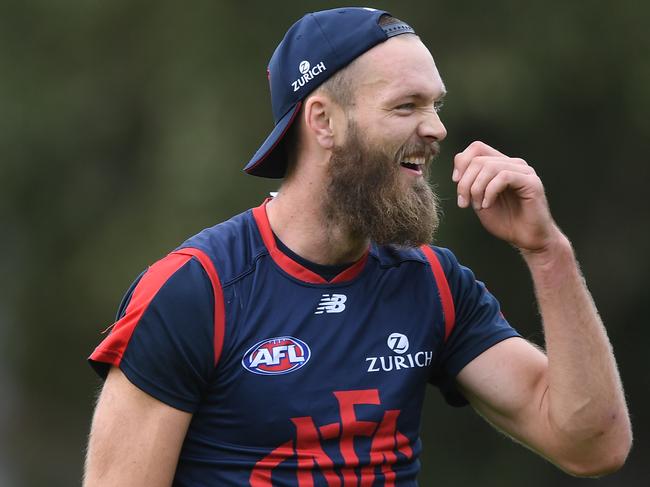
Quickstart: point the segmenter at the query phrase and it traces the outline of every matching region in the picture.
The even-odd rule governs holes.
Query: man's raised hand
[[[548,249],[563,236],[551,216],[542,183],[535,170],[522,159],[510,157],[482,142],[476,141],[455,156],[452,180],[457,183],[458,205],[463,208],[472,206],[484,227],[495,236],[508,242],[523,251],[538,252]]]

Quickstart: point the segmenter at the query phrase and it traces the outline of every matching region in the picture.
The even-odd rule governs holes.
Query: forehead
[[[424,44],[415,35],[401,35],[392,38],[374,47],[358,58],[356,68],[358,96],[384,100],[404,94],[417,95],[434,100],[440,98],[446,91],[431,54]]]

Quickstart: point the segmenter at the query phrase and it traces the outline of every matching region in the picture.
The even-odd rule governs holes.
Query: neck
[[[295,178],[284,183],[277,197],[270,201],[266,207],[268,217],[271,228],[278,237],[287,247],[300,256],[314,263],[326,265],[333,265],[356,261],[363,256],[369,245],[369,239],[356,236],[349,230],[334,222],[329,221],[324,214],[322,202],[326,187],[320,182],[303,178]]]

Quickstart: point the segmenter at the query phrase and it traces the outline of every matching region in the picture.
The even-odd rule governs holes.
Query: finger
[[[470,201],[477,210],[481,205],[482,197],[476,195],[478,191],[482,192],[489,179],[495,175],[500,170],[510,170],[526,172],[531,169],[527,166],[520,165],[511,161],[510,158],[487,156],[477,156],[472,159],[469,165],[465,170],[457,186],[458,202],[458,206],[462,208],[469,206]],[[475,188],[476,180],[479,174],[483,174],[480,185]]]
[[[500,172],[490,180],[485,189],[481,208],[485,209],[490,207],[496,200],[500,194],[509,188],[516,190],[526,187],[527,184],[532,187],[533,186],[531,178],[535,178],[537,176],[516,171],[505,170]]]
[[[485,190],[490,181],[501,171],[508,171],[527,175],[535,173],[529,166],[520,164],[519,161],[514,161],[511,159],[503,160],[503,158],[484,158],[485,160],[481,169],[476,176],[470,188],[470,196],[473,208],[477,210],[482,208],[484,199]]]
[[[471,199],[471,193],[470,191],[476,177],[482,169],[483,167],[480,161],[473,161],[464,172],[462,177],[457,184],[458,206],[462,208],[469,206]]]
[[[463,151],[457,154],[454,158],[454,170],[452,174],[452,180],[455,182],[459,181],[474,157],[480,156],[507,157],[507,156],[490,146],[480,141],[474,141]]]
[[[524,159],[516,157],[509,157],[509,162],[510,162],[517,165],[529,167],[531,170],[532,168]]]

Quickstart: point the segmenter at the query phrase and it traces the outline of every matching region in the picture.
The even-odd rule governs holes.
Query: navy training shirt
[[[464,366],[489,347],[509,337],[518,336],[500,313],[498,302],[468,269],[460,265],[449,250],[428,246],[417,249],[371,246],[363,257],[329,282],[282,253],[277,246],[263,204],[194,236],[142,274],[129,289],[110,333],[88,359],[103,378],[111,366],[117,366],[135,386],[168,405],[194,414],[180,454],[174,486],[236,485],[266,486],[416,486],[421,446],[419,435],[421,412],[426,383],[437,385],[451,405],[467,404],[454,385],[455,377]]]

